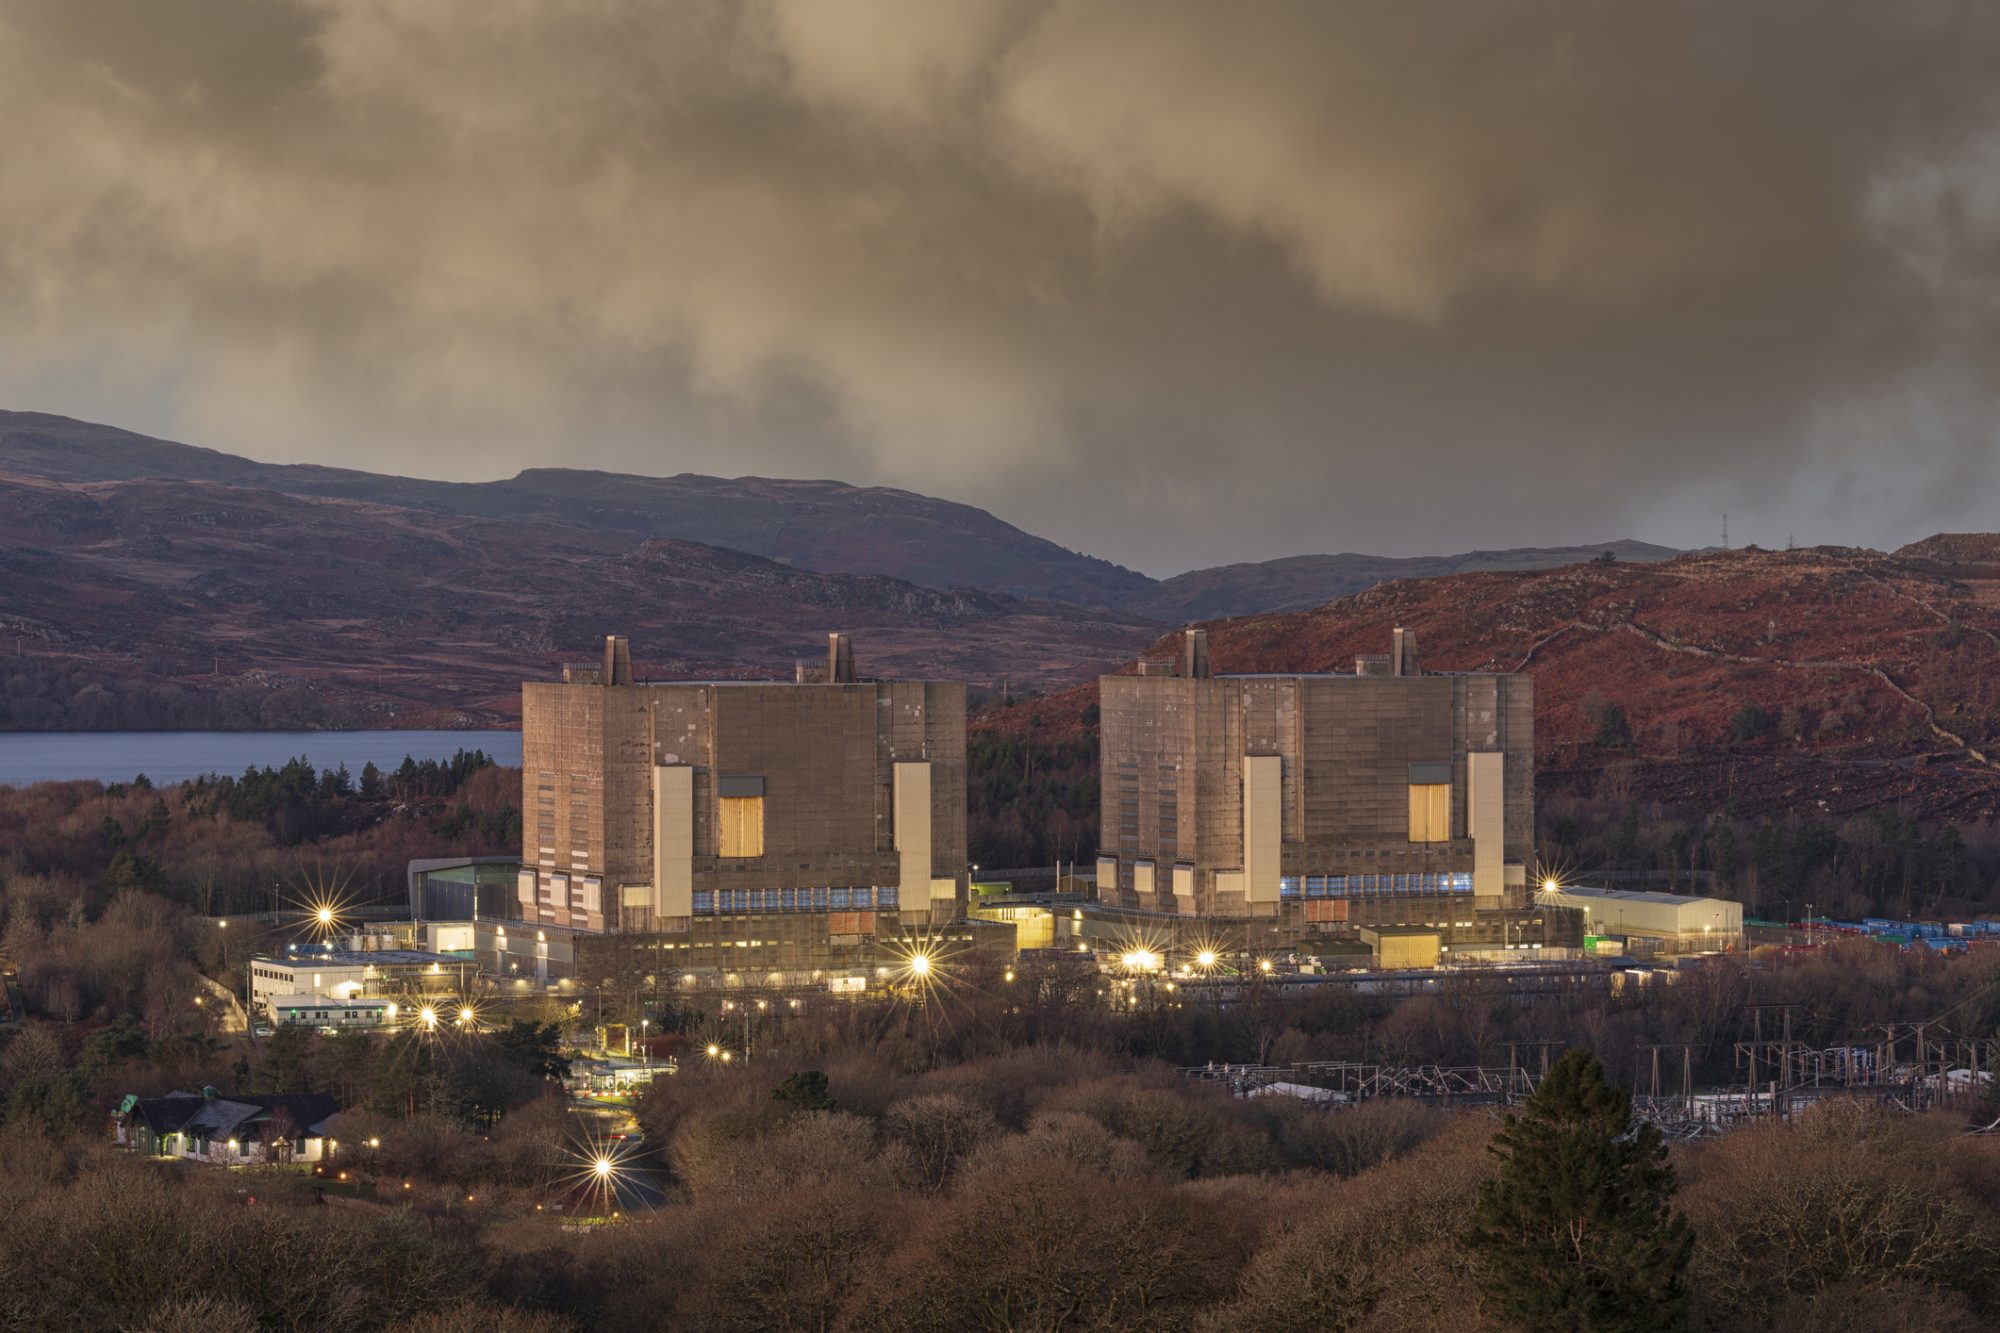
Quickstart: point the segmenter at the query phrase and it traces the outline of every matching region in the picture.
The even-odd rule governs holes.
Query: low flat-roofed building
[[[383,997],[336,998],[325,994],[272,996],[267,1005],[268,1016],[275,1025],[341,1030],[382,1028],[394,1025],[401,1012],[399,1001]]]
[[[1566,886],[1538,890],[1536,901],[1580,910],[1584,914],[1586,938],[1620,937],[1630,945],[1641,941],[1663,951],[1677,953],[1732,951],[1741,948],[1743,933],[1741,904],[1729,900],[1650,891]]]
[[[364,997],[397,1000],[409,996],[465,994],[478,970],[472,959],[422,951],[397,949],[342,950],[311,946],[281,955],[253,957],[250,961],[251,1009],[273,1022],[278,1021],[275,1001],[317,997],[341,1002]]]
[[[421,924],[422,938],[432,952],[472,960],[481,974],[500,984],[545,987],[575,978],[575,940],[582,930],[514,921],[480,919],[475,921],[432,921]]]

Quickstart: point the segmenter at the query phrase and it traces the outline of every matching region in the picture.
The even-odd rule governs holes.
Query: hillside
[[[1536,678],[1539,787],[1544,797],[1633,798],[1700,812],[1728,809],[1746,817],[1898,811],[1905,816],[1987,822],[2000,812],[2000,536],[1938,536],[1889,554],[1849,548],[1712,552],[1651,564],[1584,565],[1543,572],[1489,572],[1393,582],[1312,610],[1220,620],[1209,624],[1213,661],[1225,672],[1348,670],[1359,653],[1380,652],[1395,625],[1416,629],[1426,670],[1527,670]],[[986,714],[976,724],[979,741],[1021,769],[1075,765],[1090,746],[1096,688],[1086,685]],[[1630,743],[1603,720],[1611,704],[1623,712]],[[1169,656],[1176,643],[1169,635],[1148,653]]]
[[[274,465],[49,414],[0,411],[0,473],[67,483],[160,479],[214,482],[302,497],[345,499],[473,517],[548,524],[638,538],[669,538],[722,547],[817,572],[883,575],[934,588],[967,588],[1013,596],[1112,606],[1152,588],[1152,579],[1025,532],[980,509],[905,491],[827,481],[681,476],[659,478],[563,469],[532,469],[506,480],[477,483],[442,482],[307,465]]]
[[[412,509],[353,499],[303,497],[209,481],[140,480],[68,483],[0,476],[0,727],[231,725],[444,725],[500,721],[517,716],[521,679],[551,674],[562,660],[589,659],[605,632],[628,633],[643,672],[666,676],[788,675],[793,659],[821,655],[827,629],[850,630],[863,673],[1041,684],[1068,683],[1138,648],[1158,630],[1113,614],[974,591],[942,591],[887,577],[825,574],[691,542]]]
[[[0,474],[67,483],[164,479],[212,482],[300,497],[353,500],[447,514],[554,525],[633,538],[667,538],[727,548],[810,571],[890,576],[933,589],[965,589],[1117,609],[1130,617],[1176,625],[1190,620],[1315,606],[1391,579],[1491,569],[1545,568],[1585,561],[1608,549],[1624,560],[1663,560],[1674,551],[1633,541],[1402,558],[1354,554],[1301,556],[1198,570],[1160,581],[1025,532],[976,507],[889,488],[856,486],[837,481],[698,476],[648,477],[569,469],[530,469],[510,479],[476,483],[441,482],[312,465],[275,465],[49,414],[0,411]]]
[[[1393,580],[1493,570],[1530,570],[1555,568],[1587,562],[1607,552],[1623,562],[1658,562],[1681,554],[1674,549],[1630,540],[1585,545],[1468,552],[1449,556],[1386,557],[1355,553],[1295,556],[1261,562],[1232,564],[1187,572],[1162,581],[1148,591],[1121,603],[1125,609],[1169,624],[1315,607]]]
[[[1650,565],[1582,566],[1545,573],[1486,573],[1385,585],[1318,611],[1236,619],[1211,627],[1215,660],[1237,671],[1346,667],[1356,653],[1377,650],[1394,624],[1417,628],[1428,670],[1530,670],[1537,685],[1537,743],[1547,791],[1587,790],[1608,779],[1640,796],[1680,804],[1733,802],[1739,809],[1815,808],[1835,814],[1894,802],[1931,814],[1987,819],[2000,812],[2000,790],[1990,758],[2000,723],[2000,562],[1986,546],[1939,546],[1937,539],[1891,554],[1831,547],[1788,552],[1716,552]],[[1622,708],[1634,740],[1629,750],[1597,744],[1604,704]]]

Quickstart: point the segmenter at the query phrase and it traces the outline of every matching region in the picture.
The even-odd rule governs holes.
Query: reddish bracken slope
[[[1727,802],[1744,813],[1798,810],[1840,814],[1892,803],[1914,813],[1980,820],[2000,811],[2000,536],[1939,536],[1890,554],[1850,548],[1705,553],[1656,564],[1590,564],[1543,572],[1491,572],[1391,583],[1313,610],[1224,620],[1209,625],[1215,668],[1229,672],[1350,669],[1356,654],[1383,651],[1395,625],[1416,629],[1425,669],[1527,671],[1536,677],[1538,744],[1543,790],[1626,795],[1700,808]],[[1025,731],[1028,710],[1041,716],[1040,732],[1082,724],[1087,688],[991,719],[996,729]],[[1599,746],[1599,720],[1607,703],[1623,709],[1633,737],[1629,747]],[[1769,726],[1738,718],[1751,703],[1762,709]],[[1172,652],[1169,638],[1150,651]]]

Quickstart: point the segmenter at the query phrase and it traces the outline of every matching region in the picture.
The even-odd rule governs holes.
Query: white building
[[[1585,937],[1621,937],[1642,947],[1648,943],[1662,952],[1681,953],[1732,951],[1742,948],[1742,904],[1727,900],[1648,891],[1564,886],[1539,892],[1538,901],[1582,910],[1586,916]]]
[[[279,1006],[294,1014],[303,1008],[331,1010],[335,1005],[366,998],[394,1001],[417,995],[466,995],[478,968],[472,959],[422,951],[391,949],[351,951],[310,947],[278,956],[254,957],[250,963],[251,1009],[273,1023],[282,1022]]]

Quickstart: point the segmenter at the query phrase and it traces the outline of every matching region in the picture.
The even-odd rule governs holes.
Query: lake
[[[248,766],[276,767],[303,754],[316,768],[336,768],[344,764],[355,778],[370,761],[385,771],[399,766],[405,757],[447,759],[457,750],[482,750],[502,765],[520,765],[521,736],[518,730],[387,730],[383,731],[229,732],[0,732],[0,785],[21,785],[54,780],[128,781],[141,772],[155,783],[174,783],[209,773],[239,776]]]

